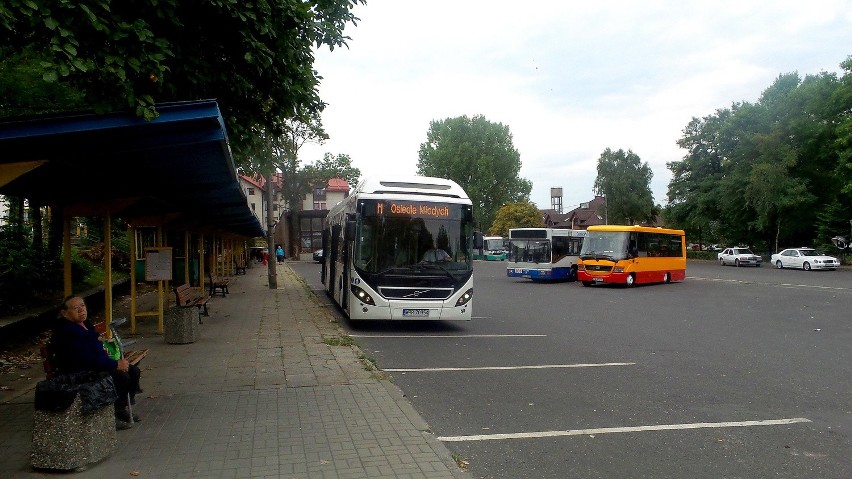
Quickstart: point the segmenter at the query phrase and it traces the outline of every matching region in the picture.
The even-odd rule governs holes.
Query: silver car
[[[717,255],[719,262],[722,266],[728,265],[738,266],[755,266],[760,267],[762,263],[762,257],[753,253],[749,248],[741,247],[733,247],[725,249]]]

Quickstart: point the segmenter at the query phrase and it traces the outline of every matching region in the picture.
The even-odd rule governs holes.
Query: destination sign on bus
[[[406,216],[426,218],[450,218],[453,211],[458,208],[451,208],[450,205],[425,202],[421,203],[415,202],[381,201],[375,203],[375,215],[400,216]]]

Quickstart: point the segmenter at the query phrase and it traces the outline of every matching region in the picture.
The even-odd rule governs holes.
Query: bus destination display
[[[406,216],[426,218],[451,218],[451,212],[458,208],[452,208],[448,205],[444,205],[432,203],[400,202],[391,201],[387,202],[375,202],[375,214],[378,216]]]

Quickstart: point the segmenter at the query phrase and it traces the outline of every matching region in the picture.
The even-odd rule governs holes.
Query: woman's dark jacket
[[[61,318],[55,324],[50,341],[51,345],[51,353],[56,361],[55,365],[60,372],[64,374],[86,371],[113,371],[117,369],[118,362],[107,355],[99,338],[99,334],[88,320],[83,323],[90,329],[84,329],[74,322]]]

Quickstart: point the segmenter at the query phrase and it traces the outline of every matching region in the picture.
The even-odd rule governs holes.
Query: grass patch
[[[364,369],[371,372],[373,377],[379,380],[392,380],[392,378],[381,370],[378,366],[374,358],[369,357],[362,353],[358,353],[358,358],[364,366]]]
[[[344,335],[342,336],[331,337],[327,336],[323,336],[322,341],[325,344],[331,346],[351,346],[355,344],[355,342],[350,335]]]
[[[468,461],[463,459],[460,455],[456,453],[452,453],[452,457],[455,462],[459,468],[463,471],[467,471],[469,465]]]
[[[362,353],[358,354],[358,359],[365,365],[365,369],[369,371],[378,371],[379,369],[374,358],[369,357]]]

